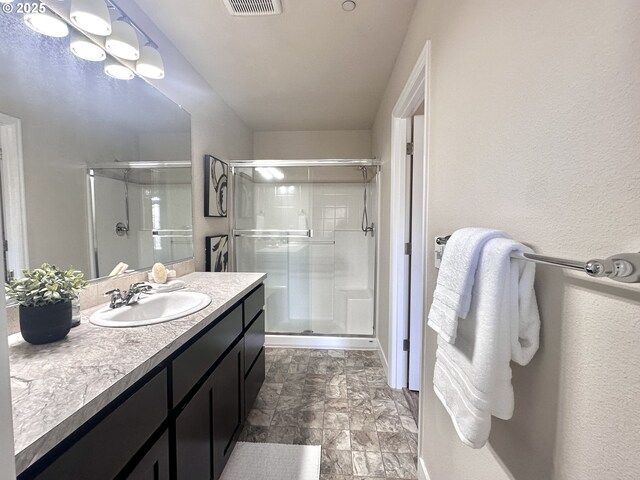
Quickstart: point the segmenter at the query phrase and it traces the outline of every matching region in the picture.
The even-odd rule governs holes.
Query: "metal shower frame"
[[[381,171],[381,165],[379,159],[321,159],[287,160],[266,159],[258,160],[234,160],[229,162],[231,180],[229,184],[228,198],[231,199],[228,206],[229,232],[230,271],[235,271],[236,267],[235,263],[235,237],[233,233],[235,229],[235,196],[236,168],[277,167],[283,168],[292,167],[369,167],[374,168],[377,176]],[[362,338],[366,337],[375,338],[377,334],[378,294],[378,275],[379,231],[376,227],[374,246],[374,293],[373,324],[372,335],[328,334],[321,334],[315,333],[311,336],[326,337],[357,337]],[[379,226],[381,185],[380,180],[376,179],[377,208],[376,212],[375,225]],[[280,335],[270,331],[269,335]],[[301,335],[299,332],[294,335]],[[292,335],[288,333],[282,335]]]

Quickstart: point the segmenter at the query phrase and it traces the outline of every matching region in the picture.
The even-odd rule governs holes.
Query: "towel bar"
[[[640,253],[625,253],[613,255],[605,259],[594,259],[584,262],[523,252],[515,252],[510,255],[514,258],[530,261],[540,264],[581,271],[592,277],[608,278],[617,281],[627,283],[640,283]],[[451,235],[436,237],[435,241],[437,245],[445,246]]]

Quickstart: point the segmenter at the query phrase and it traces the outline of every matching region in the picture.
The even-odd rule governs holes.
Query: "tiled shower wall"
[[[313,229],[313,240],[321,240],[336,241],[334,250],[337,286],[343,288],[373,290],[374,280],[373,256],[375,244],[371,236],[365,237],[361,229],[363,209],[363,185],[358,183],[276,185],[264,183],[254,185],[254,211],[256,215],[254,224],[250,228],[257,228],[258,224],[263,222],[264,228],[277,229]],[[370,223],[376,218],[376,193],[375,183],[368,184],[368,210]],[[260,220],[260,216],[264,216],[264,221]]]
[[[371,236],[365,237],[361,229],[364,187],[361,183],[310,183],[288,184],[254,183],[245,178],[237,177],[236,214],[236,227],[243,229],[313,230],[312,239],[295,240],[264,239],[247,243],[237,242],[249,251],[243,252],[238,266],[249,271],[270,269],[270,276],[267,280],[268,293],[274,294],[273,309],[268,304],[267,329],[271,331],[292,332],[311,330],[315,333],[346,333],[373,334],[373,296],[375,276],[375,240]],[[367,313],[358,326],[347,320],[347,298],[353,295],[370,298]],[[367,185],[369,222],[376,220],[377,194],[375,181]],[[301,251],[295,247],[303,243],[308,247]],[[274,261],[279,252],[282,260]],[[351,320],[359,315],[352,312]],[[281,256],[288,250],[288,256]]]

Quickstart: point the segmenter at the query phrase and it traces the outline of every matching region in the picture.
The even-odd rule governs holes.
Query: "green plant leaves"
[[[15,299],[21,306],[34,307],[68,301],[75,299],[82,288],[89,284],[83,280],[84,274],[77,270],[71,269],[63,271],[54,266],[44,263],[39,268],[23,271],[24,277],[5,284],[5,290],[7,297]]]

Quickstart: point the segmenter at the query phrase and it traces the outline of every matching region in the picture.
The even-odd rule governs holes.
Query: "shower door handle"
[[[233,235],[236,237],[261,238],[312,238],[314,232],[310,229],[306,230],[293,230],[271,229],[233,229]]]

